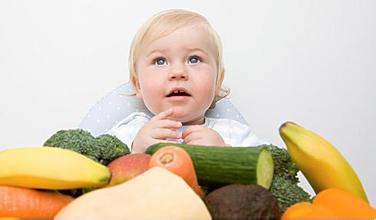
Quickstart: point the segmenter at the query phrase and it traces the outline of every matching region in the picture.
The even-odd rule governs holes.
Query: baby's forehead
[[[148,36],[145,36],[140,49],[145,51],[146,50],[150,51],[159,50],[163,51],[173,47],[177,46],[181,49],[189,51],[194,50],[201,50],[209,53],[218,51],[218,48],[215,42],[214,36],[212,36],[208,29],[201,25],[187,25],[180,27],[173,30],[165,30],[161,29],[157,31],[152,31],[148,33]]]

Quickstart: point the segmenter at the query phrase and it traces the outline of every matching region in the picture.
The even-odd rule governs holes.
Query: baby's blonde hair
[[[160,38],[168,35],[180,28],[188,25],[199,24],[208,31],[209,39],[213,44],[214,46],[217,71],[216,86],[221,88],[220,94],[215,99],[213,104],[220,99],[228,95],[229,89],[220,86],[224,76],[224,69],[222,53],[222,44],[219,36],[217,33],[212,27],[206,18],[197,13],[180,9],[172,9],[163,11],[153,16],[145,23],[143,25],[136,34],[134,38],[130,49],[129,60],[130,80],[137,82],[138,78],[136,68],[136,62],[138,59],[143,46],[148,44]]]

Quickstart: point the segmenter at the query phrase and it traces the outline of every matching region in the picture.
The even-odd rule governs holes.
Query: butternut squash
[[[79,197],[65,207],[55,216],[55,220],[93,220],[114,219],[151,220],[162,219],[160,220],[171,219],[182,220],[195,219],[210,220],[211,217],[204,203],[200,198],[183,179],[164,168],[158,167],[154,167],[136,177],[128,181],[115,186],[96,190],[83,195]]]

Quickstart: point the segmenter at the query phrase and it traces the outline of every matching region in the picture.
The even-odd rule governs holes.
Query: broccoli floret
[[[100,158],[101,154],[100,150],[96,146],[95,142],[96,142],[95,138],[87,131],[80,129],[72,129],[68,130],[61,130],[52,135],[43,145],[44,146],[55,147],[67,149],[72,150],[88,157],[98,162],[98,158]]]
[[[280,176],[275,176],[273,179],[270,189],[271,192],[278,201],[279,207],[281,211],[282,212],[283,212],[290,206],[296,203],[304,201],[309,201],[311,200],[310,195],[294,182],[288,179],[284,178]]]
[[[102,135],[101,135],[96,138],[96,143],[100,151],[101,156],[99,162],[103,164],[107,164],[109,163],[113,160],[122,155],[130,153],[128,148],[127,145],[114,136],[106,134]]]
[[[278,201],[281,212],[283,212],[290,206],[298,202],[307,201],[311,201],[311,196],[302,188],[298,185],[299,181],[297,174],[299,170],[295,164],[291,159],[286,149],[280,148],[271,144],[266,146],[271,153],[273,158],[274,164],[274,171],[272,183],[270,189],[271,193],[275,196]]]
[[[116,158],[129,153],[129,150],[126,144],[122,143],[119,139],[114,136],[108,135],[102,135],[96,138],[92,136],[89,132],[82,129],[70,129],[68,130],[61,130],[52,135],[43,145],[51,147],[57,147],[72,150],[88,157],[104,165],[106,165]]]
[[[281,177],[282,177],[287,180],[289,180],[293,183],[299,183],[299,179],[297,176],[297,172],[298,174],[299,170],[294,162],[292,161],[290,156],[286,150],[273,145],[268,145],[267,147],[271,153],[273,158],[274,166],[274,175]]]

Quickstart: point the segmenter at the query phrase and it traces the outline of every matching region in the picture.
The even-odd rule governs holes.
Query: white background
[[[223,39],[226,70],[225,85],[231,88],[231,99],[250,124],[257,136],[281,146],[285,146],[279,137],[278,128],[283,122],[291,120],[319,133],[335,145],[355,169],[364,185],[372,205],[376,204],[375,170],[376,140],[375,130],[376,118],[376,1],[340,1],[248,1],[148,1],[144,0],[130,1],[97,1],[93,0],[49,1],[21,1],[1,0],[0,8],[0,148],[41,145],[50,135],[60,129],[76,127],[90,107],[104,95],[128,79],[128,52],[132,38],[142,23],[152,15],[164,9],[181,8],[197,11],[208,18]],[[306,189],[311,190],[304,182]]]

